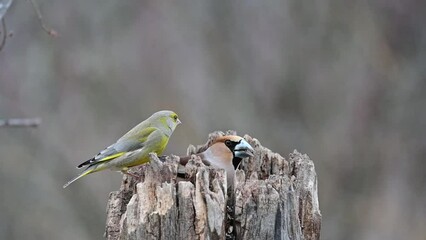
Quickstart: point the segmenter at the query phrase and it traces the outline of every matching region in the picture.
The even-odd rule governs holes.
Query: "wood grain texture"
[[[176,178],[178,157],[171,155],[160,159],[155,155],[151,155],[151,162],[134,170],[134,174],[141,175],[139,180],[125,175],[120,190],[110,194],[107,210],[107,217],[105,238],[113,240],[120,239],[260,239],[320,239],[321,216],[318,202],[317,179],[314,164],[307,155],[295,151],[286,159],[261,145],[258,140],[247,135],[243,137],[257,150],[255,156],[243,160],[236,174],[235,189],[228,189],[226,185],[226,175],[224,170],[204,166],[199,158],[193,156],[188,164],[187,179],[181,180]],[[188,154],[194,154],[205,150],[217,136],[236,134],[233,130],[226,133],[218,132],[211,133],[206,144],[188,147]]]

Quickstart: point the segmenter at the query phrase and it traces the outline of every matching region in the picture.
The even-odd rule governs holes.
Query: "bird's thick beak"
[[[246,141],[243,139],[235,146],[234,150],[235,154],[236,157],[243,158],[247,157],[254,156],[254,150],[250,144]]]
[[[181,124],[183,123],[179,120],[181,119],[177,119],[177,125]]]

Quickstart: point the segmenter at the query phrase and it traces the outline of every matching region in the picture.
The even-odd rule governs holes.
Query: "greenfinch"
[[[253,156],[254,150],[250,144],[240,136],[233,135],[229,135],[220,137],[214,140],[210,146],[204,151],[195,155],[200,157],[203,163],[207,166],[211,166],[217,168],[221,168],[225,170],[227,177],[227,184],[229,188],[234,185],[235,170],[243,159],[247,157]],[[189,155],[185,157],[181,157],[179,161],[180,167],[178,171],[179,175],[186,171],[182,166],[185,166],[191,158]]]
[[[75,181],[89,174],[107,169],[119,171],[123,173],[127,173],[128,168],[149,162],[149,153],[155,153],[159,155],[163,152],[167,145],[170,137],[174,131],[177,125],[181,124],[177,114],[172,111],[164,110],[155,113],[147,119],[136,126],[124,135],[113,144],[109,146],[90,159],[80,164],[77,168],[87,167],[81,174],[71,180],[62,187],[65,188]]]

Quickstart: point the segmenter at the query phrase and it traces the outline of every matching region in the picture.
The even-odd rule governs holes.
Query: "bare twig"
[[[40,125],[41,121],[41,119],[39,118],[18,118],[14,119],[0,119],[0,127],[37,127]]]
[[[1,52],[6,43],[7,36],[8,34],[7,35],[7,30],[4,16],[1,20],[2,29],[1,34],[2,32],[2,39],[0,43],[0,50]]]
[[[40,24],[43,30],[47,32],[50,36],[55,37],[59,36],[58,35],[58,34],[54,29],[47,27],[45,23],[44,22],[42,15],[39,9],[37,4],[36,4],[35,0],[28,0],[30,1],[37,16]]]

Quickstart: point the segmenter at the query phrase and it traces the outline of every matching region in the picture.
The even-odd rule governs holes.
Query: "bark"
[[[306,154],[301,154],[295,150],[287,159],[262,146],[257,139],[247,135],[243,137],[256,149],[256,156],[243,160],[237,171],[235,189],[227,189],[225,172],[221,169],[214,169],[203,165],[200,159],[194,155],[188,164],[187,180],[182,181],[177,178],[177,156],[158,157],[151,154],[151,163],[137,168],[134,173],[140,175],[140,180],[124,175],[120,190],[110,194],[107,210],[106,238],[111,240],[122,239],[261,239],[320,239],[321,217],[318,200],[317,179],[313,163]],[[210,133],[208,143],[200,146],[189,146],[188,154],[198,153],[207,148],[213,139],[224,134],[220,132]],[[225,134],[235,134],[235,132],[229,131]]]

